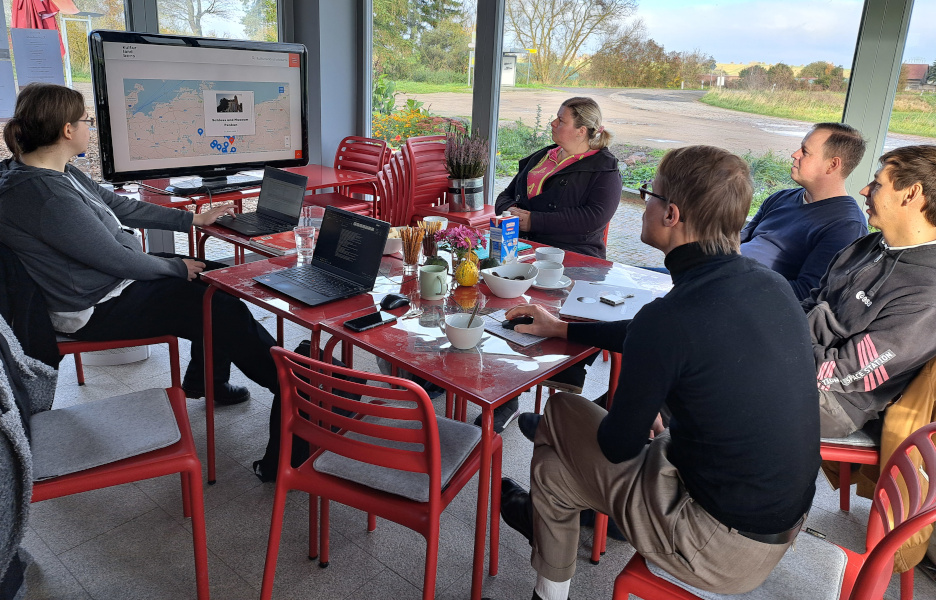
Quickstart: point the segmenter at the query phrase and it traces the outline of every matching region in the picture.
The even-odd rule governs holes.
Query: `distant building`
[[[906,70],[906,90],[921,90],[926,83],[926,79],[929,68],[929,65],[925,64],[904,64],[903,66]]]

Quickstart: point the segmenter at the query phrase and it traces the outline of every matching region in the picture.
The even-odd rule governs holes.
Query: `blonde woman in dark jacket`
[[[608,149],[612,136],[603,126],[600,108],[591,98],[573,97],[563,103],[551,125],[554,144],[520,160],[518,173],[496,200],[497,214],[507,211],[519,217],[521,236],[526,239],[591,256],[605,258],[604,233],[620,202],[622,183],[617,160]]]

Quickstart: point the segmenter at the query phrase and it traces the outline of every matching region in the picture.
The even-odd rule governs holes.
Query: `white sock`
[[[567,600],[570,587],[571,580],[567,580],[563,582],[554,582],[545,578],[541,575],[537,575],[537,579],[535,587],[536,594],[543,600]]]

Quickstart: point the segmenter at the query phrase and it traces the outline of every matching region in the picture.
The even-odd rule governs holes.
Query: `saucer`
[[[566,288],[572,284],[572,280],[567,276],[563,275],[556,284],[550,285],[542,285],[535,282],[532,285],[533,288],[544,290],[553,290]]]

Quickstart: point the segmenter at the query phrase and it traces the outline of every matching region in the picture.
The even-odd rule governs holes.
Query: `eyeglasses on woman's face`
[[[649,197],[653,197],[657,198],[665,203],[668,203],[668,200],[664,197],[651,191],[652,185],[652,181],[646,181],[642,183],[639,189],[640,197],[645,203],[649,201]]]
[[[85,122],[89,123],[89,127],[94,127],[95,125],[95,119],[92,115],[87,118],[77,120],[80,122]]]

